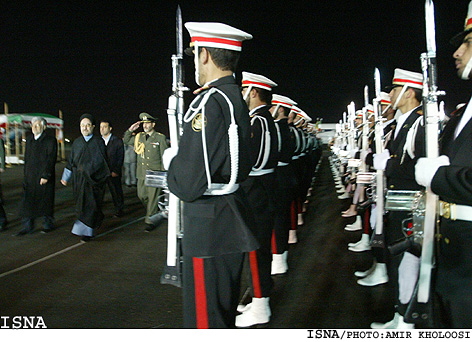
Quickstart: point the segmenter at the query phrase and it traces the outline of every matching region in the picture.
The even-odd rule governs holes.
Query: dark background
[[[184,21],[223,22],[252,34],[255,39],[245,42],[237,76],[239,83],[242,70],[264,75],[280,84],[273,92],[293,98],[313,118],[322,117],[325,122],[337,122],[352,100],[359,109],[363,104],[363,87],[369,85],[371,99],[374,95],[373,84],[374,67],[380,68],[383,86],[390,84],[395,67],[421,72],[419,56],[426,50],[424,22],[424,0],[402,1],[257,1],[112,1],[21,1],[3,2],[0,6],[2,33],[0,49],[0,101],[8,103],[10,113],[42,112],[57,115],[60,109],[64,114],[66,137],[73,138],[79,135],[78,117],[85,112],[93,114],[98,119],[106,117],[114,121],[115,133],[120,135],[137,119],[140,112],[145,111],[159,118],[157,129],[168,135],[166,115],[167,99],[171,92],[171,56],[175,51],[175,14],[178,3],[181,7]],[[448,114],[460,103],[470,98],[469,84],[457,78],[452,55],[454,49],[449,43],[450,37],[463,30],[468,1],[437,0],[436,5],[436,21],[439,87],[448,93],[444,98]],[[186,86],[195,89],[192,57],[184,60],[187,73]],[[189,44],[189,36],[184,27],[184,46]]]

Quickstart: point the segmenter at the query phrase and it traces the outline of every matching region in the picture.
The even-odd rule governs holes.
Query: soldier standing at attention
[[[242,87],[242,94],[250,110],[249,115],[251,122],[252,134],[251,144],[253,167],[248,178],[242,184],[255,218],[256,222],[254,233],[260,245],[259,249],[249,253],[249,258],[253,295],[252,302],[246,306],[244,312],[236,318],[236,327],[247,327],[255,325],[268,323],[271,315],[269,300],[273,285],[271,274],[272,253],[271,248],[272,232],[276,210],[276,203],[277,177],[275,171],[279,157],[277,132],[274,121],[270,112],[272,97],[272,90],[277,84],[264,76],[251,73],[243,72]]]
[[[158,202],[158,198],[161,193],[161,189],[159,188],[145,186],[146,170],[163,171],[164,167],[162,161],[162,155],[164,151],[168,146],[165,136],[154,129],[156,119],[147,113],[142,113],[138,116],[140,120],[130,126],[128,130],[125,132],[123,140],[124,144],[134,146],[134,149],[137,154],[137,191],[138,197],[146,208],[145,226],[145,231],[149,232],[158,227],[152,223],[151,217],[159,212]],[[139,127],[142,122],[144,131],[134,135],[133,134]]]
[[[168,186],[170,191],[183,201],[183,212],[184,232],[182,242],[183,264],[183,311],[185,328],[234,328],[241,283],[241,276],[245,253],[257,250],[258,244],[251,232],[254,220],[245,195],[239,184],[247,178],[252,167],[249,152],[251,130],[248,109],[241,95],[240,89],[233,76],[239,59],[243,39],[252,39],[251,35],[228,25],[217,23],[193,23],[184,24],[191,36],[191,47],[185,51],[195,57],[195,80],[201,88],[196,91],[197,96],[191,104],[184,118],[183,132],[178,149],[170,148],[163,157],[168,168]]]
[[[440,325],[435,328],[448,329],[472,329],[472,299],[470,295],[472,287],[472,162],[472,106],[470,100],[467,105],[460,108],[452,114],[444,129],[440,139],[440,156],[436,158],[420,158],[415,167],[415,176],[418,183],[426,187],[439,196],[440,202],[439,213],[441,217],[439,227],[440,236],[437,260],[437,271],[435,285],[435,291],[438,295],[440,307]],[[472,2],[470,2],[468,13],[465,24],[464,31],[455,36],[451,41],[457,48],[453,55],[455,62],[458,76],[464,80],[470,80],[472,76]]]

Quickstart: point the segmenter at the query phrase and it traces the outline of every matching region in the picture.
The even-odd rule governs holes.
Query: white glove
[[[449,166],[450,162],[448,156],[442,155],[436,158],[419,158],[415,166],[415,179],[418,184],[426,187],[430,187],[433,178],[439,167],[444,166]]]
[[[173,158],[177,155],[178,151],[178,147],[170,147],[165,150],[162,157],[164,169],[168,170],[171,162]]]
[[[356,154],[359,151],[357,150],[359,149],[355,148],[350,150],[348,155],[350,159],[351,158],[355,158]]]
[[[362,150],[360,154],[360,159],[365,162],[366,156],[370,153],[372,152],[370,148],[366,151]]]
[[[387,149],[382,152],[382,153],[373,155],[373,165],[374,169],[379,170],[385,170],[387,163],[387,162],[390,158],[390,153],[388,149]]]

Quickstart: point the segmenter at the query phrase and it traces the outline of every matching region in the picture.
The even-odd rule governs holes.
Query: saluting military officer
[[[124,135],[124,144],[135,146],[134,149],[137,154],[137,191],[138,197],[146,208],[146,215],[145,219],[146,231],[150,231],[156,228],[151,218],[159,212],[158,202],[158,198],[161,193],[161,188],[149,187],[145,186],[146,170],[160,171],[164,170],[162,159],[162,155],[168,146],[165,135],[155,131],[155,123],[156,119],[147,113],[141,113],[137,122],[131,125]],[[132,135],[139,127],[142,122],[144,132]]]

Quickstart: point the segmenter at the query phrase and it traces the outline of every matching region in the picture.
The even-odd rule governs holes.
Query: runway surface
[[[125,328],[129,329],[156,328],[176,329],[182,327],[181,288],[160,284],[159,280],[165,263],[166,253],[166,223],[148,234],[144,230],[144,209],[136,195],[136,189],[124,186],[126,211],[124,217],[112,218],[113,206],[108,191],[105,200],[105,220],[95,239],[86,243],[70,233],[74,219],[74,204],[71,187],[63,187],[59,181],[65,163],[57,163],[55,216],[58,229],[47,234],[40,233],[41,221],[33,234],[14,236],[21,228],[21,216],[19,210],[22,194],[23,167],[19,166],[8,168],[1,176],[9,223],[9,230],[0,233],[0,316],[41,316],[48,328],[75,328],[80,329]],[[360,240],[361,231],[347,232],[343,227],[354,220],[342,218],[340,212],[349,206],[349,201],[337,199],[329,163],[325,152],[313,184],[313,189],[305,217],[305,224],[298,229],[298,243],[290,245],[288,261],[290,269],[286,275],[274,277],[275,287],[271,298],[272,320],[265,328],[313,329],[322,328],[367,329],[373,321],[386,321],[393,317],[393,304],[388,298],[389,286],[363,287],[356,283],[355,271],[369,269],[372,258],[370,252],[355,253],[347,250],[347,243]]]

